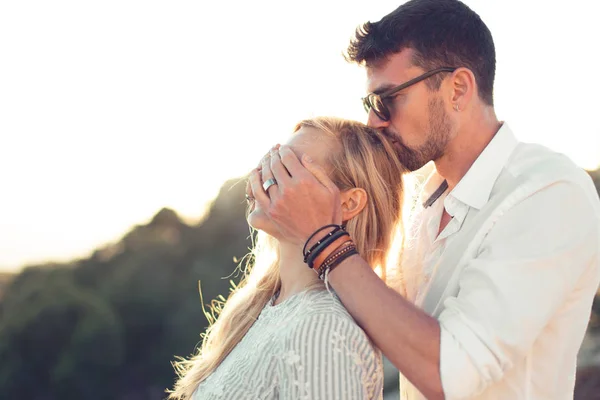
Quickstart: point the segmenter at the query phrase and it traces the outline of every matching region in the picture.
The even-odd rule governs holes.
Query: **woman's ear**
[[[352,188],[341,193],[342,220],[345,222],[351,219],[357,215],[363,210],[367,203],[367,194],[365,190],[361,188]]]

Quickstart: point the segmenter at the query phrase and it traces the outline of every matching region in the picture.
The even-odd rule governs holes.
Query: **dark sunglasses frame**
[[[385,103],[385,100],[392,98],[400,91],[441,72],[453,72],[458,68],[452,67],[441,67],[427,72],[395,87],[389,89],[380,94],[374,93],[369,93],[366,97],[362,98],[363,106],[368,114],[372,110],[381,121],[389,121],[391,116],[389,109]]]

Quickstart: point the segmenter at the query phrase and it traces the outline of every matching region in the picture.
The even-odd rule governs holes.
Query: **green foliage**
[[[114,388],[115,368],[121,365],[123,357],[123,330],[119,320],[104,300],[90,291],[81,290],[72,281],[69,271],[46,271],[46,282],[39,281],[44,277],[44,271],[37,271],[31,275],[39,280],[21,280],[23,291],[5,306],[1,322],[0,337],[0,357],[3,361],[0,365],[0,391],[9,398],[34,398],[51,395],[57,398],[82,398],[97,399],[108,398]],[[96,381],[97,388],[90,388],[89,381]]]
[[[4,286],[0,308],[0,398],[21,399],[162,399],[166,388],[171,388],[175,377],[171,363],[176,356],[186,356],[192,353],[207,325],[200,301],[197,282],[201,281],[205,302],[229,291],[229,278],[236,266],[234,258],[240,259],[249,251],[249,231],[246,223],[243,186],[230,181],[224,187],[210,214],[201,224],[194,226],[186,225],[172,210],[162,209],[149,224],[135,227],[117,243],[97,251],[89,258],[66,265],[50,265],[26,268]]]

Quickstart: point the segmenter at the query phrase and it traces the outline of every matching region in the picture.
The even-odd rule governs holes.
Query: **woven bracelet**
[[[353,249],[345,253],[335,260],[332,264],[327,266],[324,270],[321,277],[321,274],[319,277],[322,281],[328,273],[331,273],[340,263],[351,256],[356,255],[354,254],[359,254],[357,250]]]
[[[325,270],[329,268],[337,259],[343,255],[348,252],[357,249],[353,242],[350,241],[345,243],[333,252],[321,265],[318,269],[318,276],[322,276]]]

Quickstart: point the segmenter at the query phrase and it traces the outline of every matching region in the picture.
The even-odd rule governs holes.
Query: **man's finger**
[[[262,187],[262,183],[258,169],[254,169],[249,176],[249,180],[254,199],[259,204],[261,208],[266,210],[270,204],[270,200]]]
[[[326,187],[331,190],[336,190],[338,189],[334,182],[333,182],[322,168],[313,162],[313,160],[305,153],[302,157],[302,164],[308,171],[312,173],[319,182]]]
[[[279,153],[282,163],[288,171],[292,178],[297,178],[302,176],[306,174],[306,168],[302,164],[296,155],[289,146],[281,146],[279,149]]]
[[[270,158],[263,159],[262,168],[262,180],[263,184],[269,180],[274,178],[270,165]],[[278,194],[277,184],[271,184],[267,189],[267,194],[272,201]]]
[[[281,187],[286,185],[290,180],[290,176],[286,168],[282,162],[278,151],[273,151],[271,155],[270,162],[271,171],[278,184]]]

